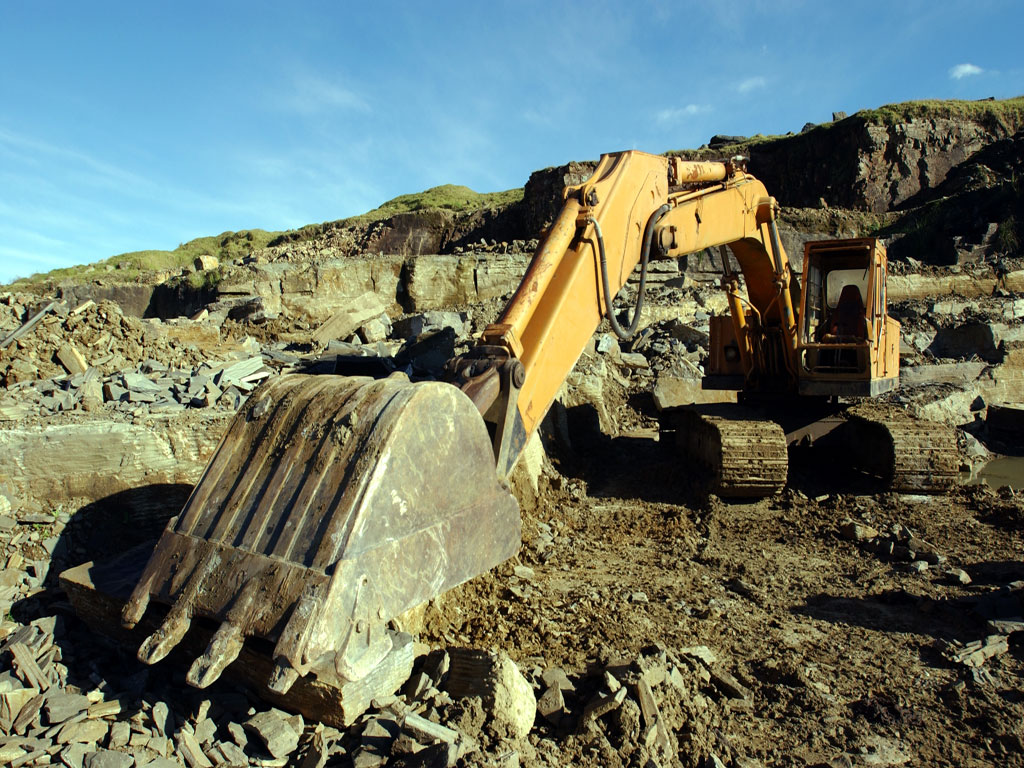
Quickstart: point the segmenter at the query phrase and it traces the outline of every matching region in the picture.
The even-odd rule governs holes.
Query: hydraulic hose
[[[613,331],[620,340],[629,340],[638,328],[645,292],[648,262],[655,224],[672,208],[667,203],[656,210],[647,221],[644,233],[640,264],[641,268],[640,282],[637,299],[632,318],[627,329],[623,329],[613,313],[605,246],[602,232],[599,222],[593,217],[588,217],[587,221],[594,225],[598,243],[602,284],[606,305],[606,316]]]

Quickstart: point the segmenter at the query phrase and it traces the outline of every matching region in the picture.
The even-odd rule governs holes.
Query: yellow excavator
[[[390,651],[389,620],[514,556],[520,544],[521,520],[506,479],[589,340],[604,318],[624,337],[637,330],[640,305],[625,329],[612,311],[612,300],[639,263],[642,302],[647,262],[725,245],[722,280],[731,315],[713,318],[705,386],[740,389],[743,405],[678,409],[666,414],[662,437],[677,443],[685,458],[709,468],[721,495],[762,496],[778,491],[786,481],[787,445],[840,427],[898,490],[935,490],[948,484],[959,467],[953,430],[915,422],[896,412],[857,412],[838,403],[838,397],[870,397],[895,388],[898,381],[899,324],[886,314],[886,250],[872,239],[810,243],[805,252],[802,290],[779,241],[776,202],[738,159],[727,163],[691,162],[633,151],[604,155],[589,181],[566,189],[564,204],[499,321],[486,327],[473,350],[447,363],[447,381],[411,381],[400,372],[384,378],[291,374],[258,387],[234,419],[184,509],[168,525],[122,613],[125,627],[135,627],[151,600],[171,607],[160,625],[141,645],[138,657],[149,664],[160,660],[180,641],[196,616],[220,625],[186,677],[193,686],[206,687],[235,659],[249,636],[271,642],[273,666],[267,685],[281,695],[305,674],[340,683],[364,679]],[[790,415],[772,419],[773,408]]]

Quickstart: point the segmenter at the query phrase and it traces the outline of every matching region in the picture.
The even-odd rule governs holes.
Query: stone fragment
[[[749,700],[750,696],[750,692],[729,673],[723,670],[710,669],[709,671],[711,676],[711,683],[730,699]]]
[[[45,709],[49,723],[53,725],[62,723],[82,712],[86,712],[90,706],[90,701],[86,696],[79,694],[73,694],[62,692],[54,692],[47,695]]]
[[[876,538],[879,534],[879,531],[872,527],[852,520],[846,520],[840,527],[840,533],[844,539],[858,542]]]
[[[241,724],[234,722],[229,722],[227,725],[227,729],[235,744],[244,750],[248,744],[248,738],[244,728]]]
[[[428,655],[423,664],[422,670],[430,679],[434,685],[439,687],[448,673],[450,666],[450,659],[448,654],[444,649],[433,651]]]
[[[58,360],[68,373],[73,374],[83,374],[90,368],[81,353],[74,344],[66,343],[57,350],[56,356]]]
[[[564,691],[574,691],[575,687],[566,674],[561,668],[555,667],[546,669],[540,677],[547,687],[555,685]]]
[[[433,682],[429,676],[421,672],[414,675],[408,681],[403,690],[404,694],[408,700],[412,701],[420,699],[433,685]]]
[[[385,313],[385,308],[375,293],[367,292],[352,300],[344,307],[336,313],[313,333],[313,341],[321,345],[325,345],[334,338],[343,340],[353,335],[361,325]]]
[[[114,699],[110,701],[100,701],[90,706],[88,712],[88,719],[96,719],[110,717],[119,714],[122,710],[122,705],[119,699]]]
[[[256,714],[245,723],[246,728],[258,737],[271,755],[276,758],[286,757],[297,748],[300,734],[294,730],[288,720],[288,715],[280,710],[273,709]]]
[[[679,649],[680,654],[697,658],[709,667],[717,662],[717,658],[711,649],[704,645],[688,647]]]
[[[1024,632],[1024,617],[1017,617],[1013,619],[991,619],[986,623],[989,630],[996,634],[1009,635],[1018,632]]]
[[[1006,635],[990,635],[983,640],[975,641],[963,645],[951,644],[947,650],[947,656],[953,661],[964,665],[970,668],[977,668],[982,666],[988,659],[1008,652],[1008,640]]]
[[[108,382],[103,385],[103,394],[105,402],[120,402],[126,400],[128,395],[128,390],[112,382]]]
[[[85,755],[91,751],[87,744],[79,743],[73,743],[66,746],[60,753],[60,760],[68,768],[83,768]]]
[[[217,727],[216,723],[210,717],[203,717],[197,721],[194,727],[194,734],[199,744],[204,745],[211,741],[215,738]]]
[[[695,372],[694,378],[681,378],[665,374],[658,376],[653,392],[653,396],[656,408],[660,411],[670,408],[695,404],[727,402],[736,403],[736,392],[732,390],[706,390],[702,388],[701,380]]]
[[[603,679],[605,686],[609,692],[613,694],[617,692],[622,686],[619,680],[610,672],[606,670],[603,674]]]
[[[202,254],[195,259],[193,263],[196,270],[198,271],[211,270],[219,267],[219,261],[217,257],[209,254]]]
[[[648,369],[650,365],[647,359],[643,354],[631,352],[630,353],[622,352],[619,356],[619,361],[621,365],[630,370],[639,370]]]
[[[9,741],[0,745],[0,764],[6,765],[28,754],[28,751],[15,741]]]
[[[107,749],[100,749],[84,756],[84,768],[130,768],[134,764],[134,760],[131,755]]]
[[[93,744],[102,741],[109,734],[109,725],[103,720],[68,721],[58,732],[56,739],[60,744],[80,743]]]
[[[516,565],[513,570],[517,577],[526,580],[533,580],[535,577],[534,569],[523,565]]]
[[[50,680],[37,664],[34,654],[21,642],[13,642],[8,648],[14,659],[14,669],[17,675],[30,687],[34,687],[45,692],[50,686]],[[63,721],[50,721],[54,723]],[[85,707],[89,706],[87,701]]]
[[[608,333],[599,335],[595,347],[596,352],[603,354],[612,354],[613,356],[619,352],[620,346],[615,336]]]
[[[965,570],[957,568],[950,568],[944,573],[947,580],[955,584],[965,585],[969,585],[972,581],[971,577]]]
[[[217,746],[223,755],[227,764],[231,766],[244,766],[248,765],[248,759],[245,753],[235,744],[231,742],[217,742]],[[301,768],[307,768],[304,764]]]
[[[581,723],[585,726],[615,709],[620,706],[627,696],[627,689],[623,687],[614,693],[600,693],[593,697],[585,706]]]
[[[131,731],[130,724],[125,721],[120,721],[115,723],[111,726],[109,736],[108,747],[112,749],[116,749],[127,745],[131,737]]]
[[[12,725],[12,730],[18,734],[23,734],[28,727],[34,722],[40,711],[45,700],[45,694],[39,694],[28,701],[20,710]]]
[[[373,344],[383,341],[388,337],[390,326],[387,316],[383,316],[372,319],[362,325],[359,330],[359,334],[364,343],[369,344]]]
[[[649,729],[653,729],[654,735],[653,740],[655,745],[667,754],[670,748],[670,743],[668,731],[655,699],[650,685],[644,679],[637,684],[637,694],[645,724]]]
[[[565,705],[562,689],[556,684],[549,686],[542,696],[538,700],[537,708],[542,717],[553,725],[557,726],[560,722],[564,713]]]
[[[190,768],[213,768],[213,764],[202,750],[193,733],[186,729],[186,727],[182,727],[176,735],[176,742],[178,751],[185,759]]]
[[[164,701],[159,701],[152,706],[150,713],[150,717],[157,732],[160,736],[167,736],[173,725],[169,726],[170,711],[168,706]]]
[[[437,740],[453,745],[459,738],[459,732],[450,728],[435,723],[412,712],[405,714],[402,719],[402,727],[413,733],[422,740],[432,741]]]

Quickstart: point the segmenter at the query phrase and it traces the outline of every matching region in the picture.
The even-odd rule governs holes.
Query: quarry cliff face
[[[1011,113],[1001,120],[980,120],[940,117],[915,118],[893,123],[876,123],[857,115],[792,136],[756,144],[750,148],[750,171],[763,181],[784,206],[820,207],[823,202],[829,206],[880,213],[913,205],[918,194],[940,186],[951,171],[988,145],[1010,136],[1022,126],[1018,115]]]

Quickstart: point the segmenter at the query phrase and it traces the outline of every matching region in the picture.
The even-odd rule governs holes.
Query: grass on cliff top
[[[435,187],[419,193],[402,195],[387,202],[372,211],[348,220],[372,221],[384,219],[402,213],[437,208],[450,210],[456,212],[470,212],[486,208],[503,207],[523,199],[523,189],[519,188],[496,193],[478,193],[468,187],[448,184]]]
[[[1012,130],[1024,122],[1024,95],[1010,99],[970,101],[958,100],[919,100],[885,105],[876,109],[861,110],[855,114],[870,123],[891,125],[917,118],[938,118],[971,120],[985,125],[992,124],[1001,124]]]
[[[520,188],[490,193],[479,193],[465,186],[448,184],[431,188],[422,192],[402,195],[386,202],[377,208],[363,214],[339,220],[309,225],[282,234],[269,244],[273,245],[310,240],[329,230],[354,226],[364,226],[403,213],[435,209],[449,210],[458,213],[468,213],[489,208],[502,208],[522,200],[524,190]]]
[[[197,238],[182,244],[173,250],[146,250],[120,254],[92,264],[62,268],[20,279],[10,284],[12,288],[24,288],[99,278],[117,282],[130,282],[143,275],[163,271],[176,272],[190,264],[200,255],[213,255],[223,262],[247,255],[253,251],[264,247],[282,233],[254,229]]]
[[[1014,132],[1024,125],[1024,95],[1010,99],[970,101],[956,100],[918,100],[885,105],[875,109],[863,109],[851,116],[861,119],[870,124],[890,126],[916,119],[954,119],[969,120],[988,127],[1001,126],[1010,133]],[[781,135],[755,135],[740,142],[715,148],[686,149],[666,152],[665,156],[677,156],[694,160],[718,160],[738,155],[749,156],[751,148],[757,145],[795,137],[799,133]],[[817,124],[813,130],[830,128],[840,121]]]

